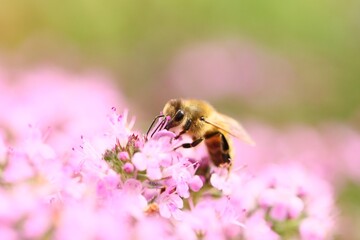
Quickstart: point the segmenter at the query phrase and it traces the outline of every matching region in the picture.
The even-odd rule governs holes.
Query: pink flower
[[[162,167],[168,167],[171,163],[176,154],[173,150],[174,147],[171,144],[171,139],[176,136],[174,133],[164,130],[156,133],[153,138],[146,142],[141,152],[136,153],[133,157],[132,161],[134,165],[138,170],[142,171],[146,170],[147,175],[150,179],[155,180],[161,179],[163,177],[162,172]]]
[[[274,240],[281,239],[279,235],[273,231],[265,219],[265,214],[262,210],[258,210],[258,211],[251,215],[251,217],[245,222],[245,226],[244,233],[245,239],[258,240],[268,239],[269,240]]]
[[[123,194],[121,198],[123,206],[126,206],[126,212],[133,216],[140,219],[148,204],[148,203],[146,199],[142,194],[142,183],[134,179],[130,179],[125,182],[125,183],[123,187],[122,194]]]
[[[133,225],[133,233],[132,238],[135,239],[156,240],[161,239],[178,239],[174,233],[175,229],[171,226],[171,222],[159,216],[150,216],[152,217],[143,218],[138,221],[134,227]]]
[[[130,122],[128,122],[128,110],[123,110],[125,111],[121,114],[116,113],[116,108],[112,108],[113,112],[108,116],[109,118],[110,131],[107,133],[109,136],[113,141],[114,143],[115,140],[119,142],[121,146],[126,146],[129,137],[131,133],[131,130],[135,122],[134,116]]]
[[[115,174],[111,175],[108,175],[98,179],[97,185],[96,187],[96,191],[99,198],[108,198],[112,196],[118,189],[120,184],[120,180],[118,176]]]
[[[6,147],[4,139],[2,134],[1,133],[0,131],[0,165],[5,163],[5,160],[7,152],[7,147]]]
[[[2,176],[5,182],[16,182],[28,179],[34,176],[35,172],[35,171],[25,154],[21,152],[17,152],[16,150],[12,150],[9,154],[8,163],[6,168],[3,172],[3,176]]]
[[[102,160],[102,156],[106,149],[112,146],[108,138],[98,138],[92,141],[87,139],[83,139],[83,143],[81,147],[74,157],[78,162],[77,164],[81,167],[81,171],[94,174],[95,175],[105,175],[110,169],[109,165],[104,161]]]
[[[195,192],[199,191],[202,187],[204,183],[203,182],[199,176],[197,175],[193,176],[188,182],[188,184],[191,190]]]
[[[241,181],[241,180],[240,176],[237,174],[229,173],[226,171],[219,173],[213,173],[211,176],[210,181],[212,185],[213,186],[218,189],[222,191],[224,195],[230,195],[235,189],[236,191],[238,186]],[[222,169],[225,170],[227,169]]]
[[[44,143],[43,137],[41,131],[37,128],[31,127],[30,125],[29,130],[29,136],[26,140],[24,146],[25,151],[27,155],[30,159],[44,159],[46,160],[55,158],[56,154],[52,147],[51,148],[48,144]],[[37,163],[42,164],[40,163],[42,162],[38,161],[33,162],[36,164]]]
[[[14,240],[19,239],[19,237],[17,231],[13,228],[9,226],[3,225],[1,226],[0,227],[0,236],[4,239],[10,240]]]
[[[170,188],[175,187],[177,192],[179,196],[187,199],[190,195],[189,189],[194,191],[198,191],[203,185],[203,183],[198,175],[194,175],[195,171],[192,164],[190,164],[186,159],[182,159],[184,160],[164,170],[164,176],[168,178],[164,183]]]
[[[218,213],[216,210],[213,200],[204,198],[195,206],[189,211],[184,211],[183,223],[190,227],[193,231],[199,238],[202,237],[206,239],[225,239],[222,226],[219,220]]]
[[[293,192],[289,192],[289,190],[283,189],[277,189],[271,188],[267,189],[260,195],[259,200],[260,205],[271,209],[270,216],[275,220],[279,221],[283,221],[289,218],[295,218],[299,217],[304,208],[304,202],[297,196]]]
[[[260,194],[259,199],[258,201],[260,206],[266,208],[273,206],[277,200],[277,191],[275,189],[271,188],[263,190]]]
[[[91,202],[85,201],[80,202],[74,202],[70,204],[66,204],[62,209],[61,214],[58,220],[58,226],[56,229],[54,234],[56,239],[68,239],[72,238],[81,239],[89,239],[94,238],[97,231],[97,222],[99,219],[99,217],[94,217],[96,213],[95,209]]]
[[[5,127],[13,136],[17,137],[13,140],[17,140],[23,139],[29,124],[38,128],[45,132],[49,133],[47,139],[47,143],[57,150],[62,152],[66,151],[73,146],[74,142],[80,135],[91,136],[100,134],[106,126],[106,114],[111,106],[123,107],[123,99],[111,82],[111,78],[108,77],[106,73],[92,70],[79,73],[72,73],[54,66],[42,66],[35,69],[20,71],[15,70],[10,73],[4,71],[0,78],[0,109],[2,109],[0,116],[0,125]]]
[[[173,171],[173,175],[172,176],[175,181],[176,186],[176,190],[180,197],[188,198],[190,196],[188,183],[186,182],[190,181],[191,177],[191,175],[187,170],[186,168],[180,168],[176,171],[177,170]]]
[[[52,218],[52,214],[51,210],[48,205],[40,205],[32,210],[29,215],[24,224],[24,234],[28,239],[34,238],[32,239],[40,238],[46,234],[46,233],[50,228],[53,223],[48,220]]]
[[[324,227],[323,222],[318,219],[311,218],[307,218],[301,221],[300,228],[299,227],[301,239],[306,240],[322,240],[327,239],[327,235],[325,230],[324,232]]]
[[[257,144],[255,148],[247,146],[237,141],[234,141],[237,155],[234,161],[235,166],[240,166],[247,165],[248,171],[255,172],[263,165],[278,163],[279,164],[295,162],[304,167],[317,174],[319,178],[336,183],[340,188],[349,178],[353,181],[358,181],[360,174],[359,167],[358,169],[360,142],[360,135],[358,131],[344,124],[333,124],[325,123],[316,128],[304,125],[295,125],[280,129],[274,128],[265,124],[259,124],[253,123],[247,125],[254,139],[256,139]]]
[[[215,202],[215,206],[214,206],[217,212],[221,222],[224,226],[232,225],[233,230],[235,225],[241,228],[244,228],[244,224],[241,222],[245,215],[245,211],[238,206],[239,203],[228,198],[222,198]],[[230,230],[229,228],[228,231]]]
[[[160,215],[165,218],[169,218],[172,216],[177,220],[181,220],[183,217],[183,212],[179,209],[183,208],[183,200],[176,194],[174,193],[170,194],[165,192],[160,195],[158,202],[159,200],[159,205]]]

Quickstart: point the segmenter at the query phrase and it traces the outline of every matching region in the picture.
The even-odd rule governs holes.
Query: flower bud
[[[124,164],[123,169],[126,173],[132,173],[134,170],[134,165],[128,162]]]
[[[125,161],[129,159],[129,155],[128,152],[124,151],[123,151],[119,153],[118,156],[121,161]]]

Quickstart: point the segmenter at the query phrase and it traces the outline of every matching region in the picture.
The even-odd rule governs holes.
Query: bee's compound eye
[[[184,112],[182,110],[178,110],[175,115],[174,118],[175,122],[176,120],[177,122],[182,120],[184,116]]]

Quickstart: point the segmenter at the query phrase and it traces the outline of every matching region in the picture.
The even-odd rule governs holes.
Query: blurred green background
[[[350,0],[343,2],[333,0],[307,1],[166,1],[98,1],[90,0],[38,1],[1,1],[0,14],[0,52],[5,64],[26,66],[48,61],[64,66],[75,71],[92,66],[101,67],[112,73],[118,81],[118,86],[130,102],[142,109],[139,114],[149,115],[159,111],[166,100],[171,97],[185,95],[175,89],[165,92],[166,80],[169,67],[176,56],[189,46],[214,41],[220,42],[228,40],[250,43],[260,53],[282,59],[282,63],[277,64],[277,76],[281,74],[282,64],[290,67],[292,82],[288,90],[288,99],[278,98],[268,104],[253,104],[259,99],[272,97],[267,95],[267,86],[258,88],[252,97],[254,101],[246,101],[240,96],[209,97],[217,107],[237,106],[226,111],[237,111],[243,115],[248,115],[276,123],[295,121],[314,123],[329,119],[355,122],[359,121],[360,80],[360,26],[360,1]],[[275,60],[271,58],[264,61],[265,67]],[[184,79],[183,84],[191,86],[191,81]],[[264,68],[258,68],[253,71],[262,72]],[[273,78],[271,70],[267,77]]]
[[[153,116],[161,110],[164,103],[171,97],[190,96],[207,98],[217,107],[243,118],[253,118],[273,124],[303,123],[315,125],[330,121],[343,122],[360,129],[360,1],[353,0],[341,1],[329,0],[309,1],[257,1],[249,0],[227,1],[160,1],[72,0],[54,1],[44,0],[12,1],[0,0],[0,62],[7,68],[25,68],[49,62],[75,72],[94,67],[103,69],[113,75],[120,93],[126,97],[132,113],[139,116],[139,124],[145,126]],[[218,83],[226,85],[237,78],[222,82],[221,74],[229,70],[216,71],[217,55],[223,65],[233,52],[242,69],[258,81],[256,87],[248,90],[248,84],[239,85],[239,92],[223,90],[223,94],[207,93],[206,85]],[[356,223],[360,221],[357,217],[359,197],[357,184],[344,189],[339,197],[344,213],[352,213]],[[188,78],[191,67],[183,63],[189,58],[195,65],[212,58],[208,74],[219,74],[206,84],[206,77],[200,83]],[[246,65],[246,59],[254,60],[254,65]]]

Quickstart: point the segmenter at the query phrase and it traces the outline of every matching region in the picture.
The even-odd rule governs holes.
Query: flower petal
[[[139,171],[143,171],[146,170],[147,166],[145,156],[144,158],[144,154],[140,153],[135,153],[135,154],[132,159],[132,161],[134,165]]]

